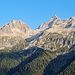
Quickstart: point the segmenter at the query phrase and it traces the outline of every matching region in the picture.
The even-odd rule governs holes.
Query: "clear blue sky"
[[[13,20],[22,20],[22,21],[27,23],[31,28],[31,29],[35,29],[36,28],[42,23],[47,21],[55,14],[62,19],[64,19],[68,18],[72,16],[75,16],[75,0],[0,0],[0,26],[4,25],[4,24]]]

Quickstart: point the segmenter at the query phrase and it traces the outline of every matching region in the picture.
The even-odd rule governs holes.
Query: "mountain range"
[[[3,26],[0,29],[0,75],[74,75],[75,73],[75,69],[74,71],[75,65],[75,17],[71,17],[68,19],[62,20],[58,17],[55,14],[49,21],[44,23],[40,25],[37,29],[33,30],[25,23],[20,20],[14,20],[9,23],[7,23]]]
[[[24,39],[25,40],[29,42],[30,42],[30,44],[35,46],[35,42],[36,42],[36,45],[40,45],[45,43],[45,41],[47,42],[48,40],[53,42],[58,43],[62,46],[62,45],[66,46],[67,45],[68,47],[74,44],[75,44],[74,38],[75,30],[75,17],[70,17],[70,18],[66,20],[62,20],[55,15],[49,20],[50,21],[44,23],[40,25],[37,29],[33,30],[25,23],[19,20],[14,20],[9,23],[5,24],[2,28],[1,26],[0,33],[0,47],[2,47],[1,49],[5,47],[11,47],[15,45],[20,42],[20,41]],[[32,42],[35,41],[34,43],[31,44],[31,42]],[[36,41],[39,39],[40,42]],[[51,38],[52,37],[54,38]],[[38,43],[40,44],[37,44]]]

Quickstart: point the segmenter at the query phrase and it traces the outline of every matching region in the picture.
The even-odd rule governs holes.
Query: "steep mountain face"
[[[45,49],[53,51],[63,47],[66,47],[66,45],[69,49],[74,43],[75,45],[75,17],[72,17],[66,20],[63,20],[59,19],[56,15],[54,16],[47,22],[41,25],[40,26],[38,29],[38,30],[42,30],[42,32],[41,36],[37,37],[39,38],[34,38],[34,40],[30,42],[29,47],[31,46],[35,46]]]
[[[75,75],[75,60],[71,62],[63,71],[58,74],[59,75]]]
[[[60,34],[56,33],[52,33],[44,32],[41,36],[34,40],[30,42],[29,47],[32,46],[36,46],[42,48],[46,50],[54,51],[60,48],[68,46],[66,47],[70,48],[74,43],[75,45],[75,36],[73,35],[68,35],[70,36],[66,35],[64,36]]]
[[[53,16],[48,22],[44,23],[41,25],[40,25],[38,29],[42,29],[43,30],[47,29],[49,32],[54,33],[59,33],[63,34],[64,33],[68,35],[68,34],[73,33],[75,32],[75,17],[72,17],[66,20],[62,20],[57,17],[58,16]]]
[[[10,36],[10,35],[13,36],[25,36],[29,34],[30,30],[31,30],[29,26],[23,22],[19,20],[13,20],[13,21],[4,25],[0,30],[1,37],[2,36],[7,36],[5,35]]]
[[[22,40],[28,37],[30,32],[31,32],[31,30],[29,26],[23,22],[19,20],[15,20],[11,21],[11,22],[4,25],[0,30],[0,49],[4,49],[4,47],[11,47],[15,45],[21,41]]]
[[[42,24],[37,28],[40,29],[44,30],[52,27],[53,24],[59,21],[61,21],[55,14],[49,21]]]

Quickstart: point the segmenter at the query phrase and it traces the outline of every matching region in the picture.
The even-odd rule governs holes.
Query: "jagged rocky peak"
[[[49,21],[42,24],[37,28],[40,29],[44,30],[52,27],[52,25],[53,25],[58,22],[62,20],[55,15],[53,16],[52,17]]]
[[[23,24],[28,25],[20,20],[14,20],[12,21],[11,22],[11,23],[16,24],[20,24],[21,25]]]
[[[54,17],[53,15],[51,19],[56,20],[57,19],[61,20],[60,19],[58,16],[54,15]]]
[[[70,19],[75,19],[74,15],[73,17],[68,18]]]
[[[65,35],[68,35],[74,33],[75,35],[75,17],[70,17],[69,19],[63,20],[62,20],[55,15],[49,20],[49,21],[44,23],[39,26],[39,29],[42,30],[46,30],[51,33],[57,33]]]
[[[67,20],[70,22],[74,22],[75,21],[75,17],[73,17],[75,16],[71,17]]]
[[[22,40],[28,37],[29,37],[29,35],[31,31],[30,27],[25,23],[19,20],[14,20],[9,23],[6,23],[2,28],[1,26],[0,33],[0,39],[4,39],[2,40],[0,40],[0,46],[4,47],[2,48],[7,47],[11,47],[20,42],[20,40]]]
[[[29,32],[27,31],[31,30],[29,26],[25,23],[20,20],[14,20],[9,23],[6,23],[1,29],[2,32],[9,32],[7,33],[12,32],[12,30],[16,29],[14,30],[18,29],[23,32]]]
[[[75,17],[70,17],[68,21],[70,22],[68,23],[75,23]]]
[[[10,26],[19,27],[17,28],[24,26],[22,27],[26,27],[30,28],[28,25],[20,20],[14,20],[10,22],[9,24]]]
[[[65,22],[67,22],[66,27],[67,28],[72,28],[72,31],[74,29],[75,31],[75,17],[71,17]]]

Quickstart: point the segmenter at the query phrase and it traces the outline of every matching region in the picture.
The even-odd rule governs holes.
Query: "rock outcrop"
[[[4,25],[0,30],[0,35],[3,36],[7,36],[5,35],[10,36],[23,36],[21,37],[26,36],[30,33],[30,29],[31,30],[29,26],[23,22],[19,20],[13,20],[13,21]]]

